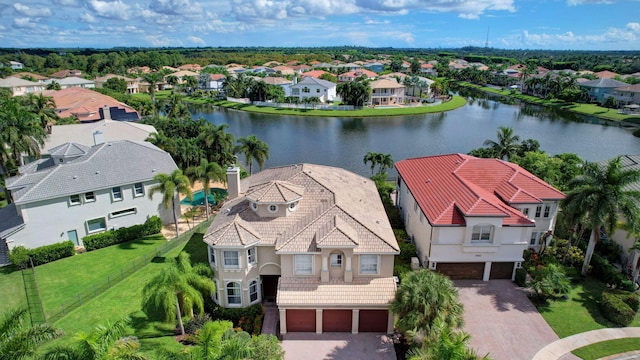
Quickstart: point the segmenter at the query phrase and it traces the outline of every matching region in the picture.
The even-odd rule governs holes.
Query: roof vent
[[[74,174],[73,179],[77,179],[77,176],[75,175]]]
[[[376,220],[376,224],[380,224],[380,220]]]
[[[152,172],[156,172],[156,169],[154,168],[153,167]]]
[[[426,180],[426,183],[431,183],[431,179],[430,178]]]
[[[95,173],[96,175],[101,173],[99,172],[101,171],[96,171]]]

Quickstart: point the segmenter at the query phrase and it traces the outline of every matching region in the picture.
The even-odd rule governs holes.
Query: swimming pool
[[[193,206],[204,205],[204,190],[200,190],[193,193],[193,201],[190,201],[188,197],[183,198],[180,203],[182,205],[188,205]],[[215,193],[218,197],[222,196],[226,197],[227,193],[226,189],[215,188],[211,188],[208,197],[208,203],[211,205],[215,205],[216,203],[214,196]]]

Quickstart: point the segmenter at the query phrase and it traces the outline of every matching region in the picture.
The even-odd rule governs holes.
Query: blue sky
[[[640,0],[341,0],[142,0],[0,0],[0,47],[89,47],[108,48],[118,46],[167,47],[200,46],[280,46],[289,47],[312,46],[350,46],[412,48],[456,48],[466,46],[484,46],[488,31],[490,47],[508,49],[611,50],[640,50]]]

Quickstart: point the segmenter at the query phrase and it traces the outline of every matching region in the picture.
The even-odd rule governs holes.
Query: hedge
[[[634,291],[635,289],[632,281],[628,279],[605,258],[596,253],[594,253],[591,260],[591,275],[596,278],[619,289],[627,291]]]
[[[601,294],[601,300],[599,303],[600,310],[605,318],[614,323],[619,325],[626,326],[632,322],[636,314],[631,307],[624,302],[620,297],[615,294],[606,291]]]
[[[219,319],[232,321],[235,326],[240,327],[245,331],[251,334],[254,332],[254,325],[257,321],[262,322],[262,317],[263,313],[261,304],[257,304],[244,308],[226,308],[219,306],[216,304],[211,304],[214,306],[211,310],[212,316],[215,320]]]
[[[33,265],[36,266],[44,264],[75,255],[75,244],[71,241],[63,241],[65,242],[56,243],[31,249],[27,249],[22,246],[18,246],[13,249],[10,254],[9,257],[12,263],[23,270],[29,266],[29,257],[33,261]]]
[[[160,232],[162,225],[162,220],[157,216],[152,216],[143,224],[120,228],[116,230],[110,230],[100,233],[83,237],[83,243],[86,250],[90,251],[133,240]]]
[[[515,277],[514,281],[518,286],[523,287],[526,285],[526,279],[527,273],[526,269],[522,268],[517,268],[515,272]]]
[[[640,299],[637,293],[621,290],[614,289],[606,291],[618,297],[625,303],[635,312],[639,311],[640,305]]]

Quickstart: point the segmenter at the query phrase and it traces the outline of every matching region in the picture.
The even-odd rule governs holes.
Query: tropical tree
[[[258,164],[261,171],[264,166],[265,161],[269,158],[269,146],[264,142],[259,139],[254,135],[250,135],[245,138],[239,138],[237,147],[236,152],[241,153],[245,156],[246,163],[249,167],[249,174],[252,175],[252,166],[254,159]]]
[[[107,325],[98,325],[89,333],[78,333],[73,344],[58,346],[46,352],[43,357],[44,360],[144,360],[148,358],[139,352],[140,344],[136,337],[125,337],[128,325],[130,320],[125,318],[112,323],[107,323]]]
[[[611,160],[605,165],[599,165],[595,163],[585,163],[583,167],[583,173],[574,178],[568,185],[574,189],[568,193],[566,198],[563,202],[563,207],[568,216],[575,221],[582,221],[590,227],[591,232],[581,273],[583,276],[587,274],[593,251],[600,237],[600,230],[604,227],[610,235],[615,231],[619,220],[623,218],[628,228],[637,231],[640,224],[640,192],[630,188],[631,185],[640,181],[640,170],[624,169],[622,165],[621,156]]]
[[[392,158],[391,154],[378,154],[377,161],[377,162],[380,167],[378,173],[380,175],[385,174],[387,170],[393,167],[394,166],[394,162]]]
[[[571,288],[569,278],[564,273],[558,265],[551,263],[540,269],[536,269],[532,275],[532,280],[527,283],[527,287],[531,289],[541,301],[545,301],[552,297],[559,297],[568,293]]]
[[[53,98],[42,94],[37,95],[29,94],[24,99],[24,105],[39,118],[41,127],[48,133],[51,133],[51,127],[56,123],[59,118],[55,110],[56,106]]]
[[[390,307],[391,311],[396,314],[397,318],[396,326],[398,330],[409,335],[416,340],[422,338],[432,338],[438,333],[438,329],[444,326],[452,328],[459,328],[463,322],[463,307],[458,298],[458,293],[450,279],[436,272],[426,269],[422,269],[417,271],[408,273],[402,280]]]
[[[204,312],[204,296],[211,296],[215,290],[215,285],[211,279],[212,274],[210,267],[204,264],[191,265],[188,253],[183,252],[176,258],[172,259],[171,263],[162,269],[160,273],[153,278],[144,287],[142,293],[142,310],[151,318],[159,314],[164,314],[163,318],[166,322],[177,319],[180,332],[184,335],[185,333],[182,317],[187,310],[188,316],[193,317],[195,307],[200,315]]]
[[[179,236],[178,218],[176,212],[176,199],[175,201],[176,194],[182,194],[187,196],[191,199],[193,199],[193,195],[190,186],[189,179],[184,175],[180,169],[176,169],[170,174],[161,173],[154,175],[153,180],[157,184],[152,187],[149,192],[149,198],[152,199],[155,193],[160,193],[162,196],[162,203],[167,210],[171,207],[176,230],[176,236]]]
[[[215,125],[211,123],[208,123],[200,129],[199,142],[200,142],[208,160],[218,163],[222,167],[224,167],[235,161],[234,156],[234,138],[232,134],[226,131],[230,125],[226,124]]]
[[[339,83],[337,86],[337,92],[341,97],[344,102],[350,105],[359,106],[363,106],[369,99],[371,91],[371,88],[368,81],[349,81],[347,82]]]
[[[153,110],[154,115],[155,113],[155,95],[157,84],[163,80],[163,74],[160,72],[153,72],[151,73],[146,73],[141,76],[143,81],[149,83],[148,89],[151,99]]]
[[[378,159],[379,159],[381,154],[380,154],[376,152],[366,152],[368,153],[364,155],[363,161],[365,165],[369,163],[371,163],[371,173],[373,176],[375,167],[378,163]]]
[[[508,161],[512,157],[517,153],[520,147],[520,137],[514,134],[514,130],[510,127],[500,126],[497,132],[497,141],[487,140],[484,142],[484,146],[487,146],[494,151],[500,159]]]
[[[210,193],[210,181],[217,181],[226,182],[226,171],[215,162],[209,162],[207,159],[203,158],[198,166],[194,166],[187,168],[185,172],[187,177],[190,179],[192,186],[197,181],[202,182],[206,214],[206,218],[209,219],[209,210],[208,197]]]
[[[434,341],[426,341],[422,343],[421,347],[410,350],[407,355],[408,360],[440,360],[444,359],[451,360],[474,360],[481,359],[486,360],[490,359],[488,355],[480,358],[475,351],[469,347],[470,335],[462,331],[454,330],[446,326],[436,325],[438,335]]]
[[[190,113],[183,101],[184,97],[177,93],[172,93],[169,97],[168,102],[165,106],[167,115],[168,118],[179,119],[190,116]]]
[[[0,360],[17,360],[33,358],[40,345],[60,337],[63,335],[61,331],[49,325],[44,324],[29,326],[26,325],[28,314],[26,307],[8,311],[3,317],[0,323]]]

